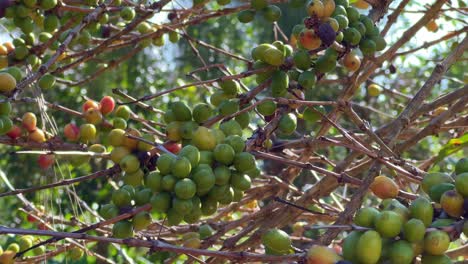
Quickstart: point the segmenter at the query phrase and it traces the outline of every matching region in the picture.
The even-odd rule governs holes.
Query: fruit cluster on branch
[[[401,156],[402,152],[428,136],[445,130],[456,136],[466,131],[466,86],[419,108],[433,87],[468,46],[466,36],[440,64],[414,98],[375,82],[372,77],[386,74],[385,70],[375,72],[383,63],[463,34],[466,30],[457,30],[437,40],[401,53],[396,51],[424,25],[430,33],[439,30],[435,18],[445,1],[439,0],[388,50],[385,35],[409,1],[402,1],[389,17],[383,30],[382,17],[392,1],[290,0],[286,8],[304,9],[307,16],[293,26],[289,40],[277,24],[282,15],[281,0],[254,0],[235,6],[228,0],[193,0],[191,8],[165,8],[172,1],[164,0],[151,3],[114,0],[0,0],[0,19],[16,30],[12,41],[0,44],[0,134],[5,144],[29,149],[19,153],[38,154],[37,164],[43,174],[60,171],[62,162],[77,168],[84,164],[99,164],[100,171],[84,176],[17,190],[13,188],[0,197],[15,195],[26,205],[27,221],[42,231],[0,227],[18,236],[10,239],[4,250],[0,246],[0,263],[12,263],[16,260],[39,261],[66,251],[70,260],[81,260],[93,245],[79,244],[78,240],[112,243],[129,246],[147,248],[167,262],[176,262],[181,254],[187,254],[189,262],[202,261],[196,256],[209,256],[202,260],[212,264],[220,258],[239,261],[298,261],[310,264],[409,264],[418,261],[424,264],[453,263],[447,253],[451,243],[468,236],[468,159],[460,159],[452,174],[425,172],[437,158],[427,159],[419,167]],[[172,44],[185,38],[205,66],[190,73],[198,81],[135,98],[115,88],[116,97],[105,95],[98,101],[87,98],[78,111],[45,100],[57,87],[82,85],[117,67],[145,48],[163,47],[165,34]],[[187,27],[232,14],[242,23],[268,22],[283,38],[252,45],[248,59],[194,38],[187,33]],[[28,201],[23,194],[60,186],[99,221],[92,225],[77,217],[70,221]],[[411,101],[397,119],[374,131],[362,114],[391,115],[350,101],[365,80],[367,97],[377,101],[385,94]],[[106,176],[104,187],[112,189],[101,206],[89,206],[68,186]],[[223,65],[206,65],[195,44],[247,64],[245,71],[233,74]],[[203,85],[209,92],[209,99],[202,103],[190,103],[183,92],[176,100],[172,94],[178,91]],[[318,99],[314,94],[325,84],[346,85],[338,98]],[[67,123],[59,130],[47,108],[67,113]],[[226,75],[208,80],[197,79],[196,73],[217,68]],[[346,193],[356,186],[371,193],[368,200],[380,206],[362,206],[366,192],[353,191],[349,199]],[[16,107],[22,101],[37,104],[40,113],[18,107],[19,116],[14,118]],[[103,60],[92,74],[81,73],[80,65],[93,62]],[[170,101],[159,109],[147,102],[169,94]],[[338,148],[345,148],[343,160],[333,160],[327,156]],[[151,16],[168,11],[167,22],[155,23]],[[65,238],[69,238],[62,248],[47,248]],[[339,232],[318,233],[318,229],[339,230],[343,239],[336,240]],[[98,251],[92,255],[101,261],[113,263]],[[351,121],[344,126],[338,119],[342,113]],[[113,51],[132,48],[116,59]],[[347,74],[343,79],[330,79],[336,72]],[[335,246],[318,245],[318,241],[332,241]],[[35,98],[31,100],[23,95],[30,90]],[[255,87],[248,87],[250,76],[254,77]],[[59,232],[55,223],[65,226],[64,232]],[[80,79],[74,82],[67,76],[74,74]],[[398,70],[391,64],[388,71],[393,74]],[[52,236],[49,240],[38,239],[39,235]],[[358,114],[352,109],[358,106],[364,110]],[[342,193],[333,191],[344,185]],[[164,250],[176,254],[163,256]],[[406,140],[395,146],[400,137]],[[146,110],[138,114],[136,107]],[[382,56],[375,55],[387,49]]]

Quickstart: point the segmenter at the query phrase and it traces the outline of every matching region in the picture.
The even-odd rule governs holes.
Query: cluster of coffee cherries
[[[393,179],[386,176],[377,176],[370,187],[373,194],[382,200],[379,208],[369,207],[363,207],[354,215],[353,230],[344,236],[342,243],[332,248],[317,245],[313,245],[307,252],[307,264],[346,264],[365,263],[374,264],[378,263],[407,264],[414,263],[415,259],[419,257],[422,264],[449,264],[453,262],[445,253],[450,247],[451,242],[457,240],[461,234],[468,236],[468,223],[466,219],[468,212],[466,206],[468,199],[468,158],[463,158],[457,162],[452,176],[439,172],[426,174],[421,184],[422,194],[408,204],[397,199],[400,189]],[[284,255],[293,253],[291,239],[287,233],[278,229],[271,229],[262,234],[262,241],[266,253],[273,255]],[[300,236],[305,235],[307,224],[303,222],[299,222],[293,226],[293,235]]]
[[[17,83],[23,78],[23,74],[21,70],[17,67],[6,67],[6,64],[4,68],[0,66],[0,93],[4,94],[8,94],[12,92],[15,88]]]
[[[17,253],[23,251],[32,247],[33,243],[37,242],[34,237],[27,235],[23,236],[9,239],[11,241],[8,245],[4,251],[0,245],[0,263],[6,263],[4,264],[14,263],[14,258]],[[37,255],[42,255],[45,251],[45,246],[41,246],[32,250],[32,254]]]
[[[11,241],[8,245],[4,251],[0,245],[0,263],[5,264],[12,264],[16,262],[14,258],[17,253],[22,252],[29,249],[35,244],[41,242],[39,239],[29,235],[25,235],[17,237],[12,237],[8,240]],[[84,254],[83,250],[77,247],[74,247],[69,250],[66,255],[67,259],[76,261],[82,258]],[[46,245],[42,245],[37,247],[26,253],[26,256],[36,256],[43,255],[46,251]]]
[[[258,74],[256,80],[260,84],[271,78],[270,88],[273,97],[286,97],[290,81],[296,82],[299,90],[304,91],[311,89],[316,85],[317,78],[326,73],[333,71],[340,60],[343,66],[353,72],[360,67],[361,62],[357,50],[364,56],[371,56],[376,52],[385,49],[387,43],[380,35],[379,29],[369,17],[360,13],[355,7],[349,5],[348,0],[311,0],[306,5],[309,16],[304,19],[304,23],[294,26],[291,38],[290,45],[277,41],[271,44],[265,43],[255,47],[252,51],[252,58],[255,62],[253,69],[259,69],[266,68],[266,70]]]
[[[40,39],[42,40],[49,28],[57,25],[59,20],[55,15],[46,15],[57,6],[58,2],[55,0],[40,0],[42,1],[33,0],[15,1],[7,0],[2,2],[0,9],[0,18],[5,17],[11,20],[16,27],[20,29],[23,34],[18,38],[13,41],[12,46],[8,51],[14,60],[22,60],[27,59],[30,64],[34,67],[40,63],[39,58],[35,55],[29,53],[29,49],[34,45],[36,37],[34,30],[39,24],[46,32],[41,33]]]
[[[128,126],[128,122],[132,114],[130,108],[125,105],[116,106],[115,101],[111,96],[105,96],[98,102],[88,99],[82,106],[82,117],[85,122],[79,126],[74,123],[67,124],[64,128],[64,134],[66,139],[71,142],[81,142],[87,144],[89,152],[102,154],[101,158],[108,158],[121,168],[122,174],[121,178],[124,184],[112,193],[112,204],[103,205],[100,209],[100,215],[107,219],[117,216],[120,213],[133,207],[148,203],[150,199],[145,199],[147,192],[143,187],[145,174],[154,169],[153,162],[149,161],[150,156],[148,152],[153,148],[154,138],[150,135],[142,135],[138,130]],[[151,221],[151,217],[146,211],[134,216],[133,222],[130,226],[130,232],[126,226],[127,222],[122,221],[114,225],[114,237],[132,237],[134,228],[138,231],[147,226]],[[68,159],[73,165],[78,166],[89,161],[91,155],[73,155]],[[150,144],[140,140],[140,137],[147,140]],[[107,156],[107,150],[111,151]]]
[[[6,42],[4,43],[0,43],[0,70],[2,70],[6,68],[9,64],[7,55],[10,53],[12,53],[14,51],[14,47],[12,43],[13,42]]]
[[[33,70],[37,70],[40,65],[50,59],[53,54],[65,40],[69,34],[71,29],[61,30],[62,26],[70,24],[72,28],[82,22],[84,17],[87,13],[70,10],[63,12],[59,9],[62,4],[56,0],[1,0],[0,5],[0,18],[5,18],[11,21],[22,33],[10,42],[0,44],[0,69],[17,64],[28,64]],[[109,8],[113,10],[100,15],[98,21],[93,21],[85,26],[69,44],[70,49],[82,49],[92,45],[92,38],[108,38],[116,27],[123,28],[137,16],[135,7],[119,0],[114,0]],[[159,26],[143,20],[135,29],[133,33],[142,35],[160,30]],[[152,39],[148,38],[140,42],[140,46],[145,47],[150,45],[163,46],[164,42],[163,34],[159,34]],[[93,0],[88,0],[73,4],[74,7],[88,9],[97,7],[103,1]],[[179,40],[179,34],[175,31],[170,31],[168,35],[169,40],[174,43]],[[48,86],[56,79],[47,74],[43,81],[44,85]],[[58,59],[58,63],[68,63],[72,61],[67,58],[67,51]],[[58,64],[54,63],[48,70],[53,71],[57,68]]]
[[[13,123],[9,116],[11,112],[12,108],[10,102],[1,102],[0,105],[0,135],[3,135],[10,132],[13,126]]]
[[[157,158],[154,168],[145,165],[134,151],[128,149],[128,144],[123,143],[128,132],[115,128],[108,134],[109,142],[114,148],[111,152],[111,158],[125,173],[123,180],[125,185],[112,193],[112,203],[102,206],[100,210],[101,215],[107,219],[114,217],[137,206],[151,203],[153,212],[166,217],[168,225],[177,225],[184,221],[188,223],[195,223],[203,216],[208,216],[214,214],[219,206],[226,205],[240,200],[252,184],[252,178],[258,177],[260,173],[253,155],[244,151],[245,141],[242,137],[242,129],[235,119],[221,124],[219,128],[213,129],[200,125],[211,117],[213,110],[205,104],[196,105],[192,111],[183,101],[171,102],[164,116],[165,121],[169,122],[166,127],[166,135],[170,141],[163,144],[163,152]],[[135,231],[139,231],[148,227],[152,221],[152,213],[144,211],[137,214],[129,221],[120,221],[113,226],[113,236],[119,238],[132,237]],[[136,145],[137,152],[143,150]]]
[[[126,105],[115,107],[115,100],[109,96],[105,96],[98,102],[91,100],[87,100],[82,104],[81,117],[84,122],[79,126],[72,121],[64,126],[63,133],[66,140],[73,143],[78,142],[86,144],[88,151],[101,154],[106,153],[107,147],[114,146],[114,152],[116,148],[114,145],[116,140],[119,140],[119,146],[125,144],[130,150],[139,145],[137,140],[124,137],[123,134],[136,135],[140,135],[135,129],[126,127],[132,111]],[[68,155],[64,157],[74,166],[78,166],[88,162],[91,155]],[[121,137],[116,137],[114,129],[122,129]],[[111,153],[111,160],[116,160],[116,153]],[[145,149],[142,143],[141,148]]]
[[[384,176],[378,176],[371,186],[371,190],[376,196],[384,199],[381,204],[381,210],[371,207],[361,208],[354,217],[354,222],[357,226],[369,228],[369,230],[356,230],[347,235],[343,241],[342,250],[344,259],[356,263],[376,263],[386,261],[390,263],[412,263],[416,257],[421,256],[421,263],[453,263],[444,253],[449,249],[450,243],[458,238],[461,233],[468,234],[468,222],[464,221],[468,213],[464,206],[465,200],[468,196],[468,159],[464,158],[458,161],[453,176],[443,173],[428,173],[420,184],[424,194],[406,205],[396,199],[399,189],[397,185],[391,178]]]
[[[143,181],[143,162],[149,158],[148,152],[154,147],[154,137],[149,134],[142,135],[137,129],[129,126],[129,121],[133,114],[130,108],[125,105],[116,106],[115,100],[110,96],[105,96],[98,102],[92,100],[88,100],[83,103],[81,114],[83,122],[80,126],[73,122],[68,123],[63,129],[64,137],[70,142],[80,142],[86,144],[88,152],[91,152],[91,155],[69,155],[73,165],[77,166],[82,164],[88,162],[92,153],[97,153],[100,158],[108,158],[120,167],[125,174],[123,177],[124,183],[136,186]]]
[[[9,101],[5,101],[0,103],[0,135],[4,135],[8,136],[12,140],[18,140],[22,138],[26,140],[31,142],[42,143],[46,141],[48,136],[45,131],[37,127],[37,118],[35,114],[31,112],[24,113],[22,117],[20,126],[14,124],[10,116],[12,110],[12,106]],[[50,156],[44,155],[40,155],[39,159],[39,163],[40,167],[45,168],[49,167],[53,163],[53,159],[47,158]]]
[[[23,136],[22,127],[28,132],[28,140],[35,142],[41,143],[46,141],[46,134],[44,131],[37,127],[37,118],[35,114],[31,112],[25,113],[22,117],[22,125],[21,127],[14,124],[10,116],[13,107],[9,101],[0,102],[0,135],[6,135],[15,140]],[[23,77],[23,72],[17,67],[8,67],[0,70],[0,93],[8,94],[15,89],[16,85]],[[40,83],[44,84],[46,78]]]
[[[296,25],[292,34],[292,44],[298,48],[309,50],[314,50],[320,47],[327,47],[331,45],[336,41],[351,49],[358,47],[363,56],[370,56],[377,51],[383,50],[386,46],[386,42],[380,35],[379,29],[369,17],[360,13],[355,7],[349,5],[348,0],[310,0],[306,6],[309,17],[306,17],[303,24]],[[336,66],[327,65],[333,63],[324,63],[325,59],[322,59],[317,62],[319,72],[328,72],[334,69]],[[331,61],[331,57],[327,58]]]

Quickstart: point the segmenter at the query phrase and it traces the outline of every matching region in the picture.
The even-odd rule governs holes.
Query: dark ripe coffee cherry
[[[0,0],[0,18],[4,17],[5,15],[6,9],[15,3],[13,2],[15,1],[7,0]]]
[[[271,116],[264,116],[266,122],[270,122],[274,117],[274,115],[269,115]]]
[[[148,171],[152,171],[156,170],[156,164],[158,157],[156,156],[152,156],[154,157],[151,157],[149,161],[146,165],[146,167],[150,170]]]
[[[144,163],[143,164],[147,162],[148,161],[150,157],[150,153],[148,152],[138,152],[137,155],[138,160],[139,158],[140,163]]]
[[[330,46],[335,40],[336,38],[336,34],[332,26],[328,23],[324,23],[320,25],[318,31],[318,35],[322,41],[322,43],[326,45],[326,46]]]
[[[173,19],[177,18],[177,14],[172,12],[168,14],[168,20],[172,21]]]
[[[465,197],[463,206],[464,210],[464,218],[466,219],[468,216],[468,198],[466,198]]]
[[[14,3],[14,1],[12,0],[1,0],[0,3],[0,7],[1,9],[5,9],[13,5]]]
[[[110,35],[111,34],[111,30],[110,26],[104,25],[102,25],[101,28],[101,34],[103,38],[108,38]]]
[[[444,219],[444,218],[448,217],[446,213],[444,212],[442,208],[437,208],[437,207],[433,209],[433,214],[434,218],[440,218]],[[437,222],[437,220],[435,220],[431,225],[435,222]]]

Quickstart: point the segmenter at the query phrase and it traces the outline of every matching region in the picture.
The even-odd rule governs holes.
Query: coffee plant
[[[178,1],[83,0],[0,0],[0,205],[0,263],[191,263],[428,264],[463,263],[468,256],[468,151],[467,7],[465,1],[318,0]]]

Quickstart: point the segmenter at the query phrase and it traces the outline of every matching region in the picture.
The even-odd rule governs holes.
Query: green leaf
[[[446,157],[462,149],[463,148],[468,146],[468,133],[465,133],[464,135],[458,138],[451,139],[445,146],[443,146],[438,155],[436,159],[436,163],[442,160]]]

